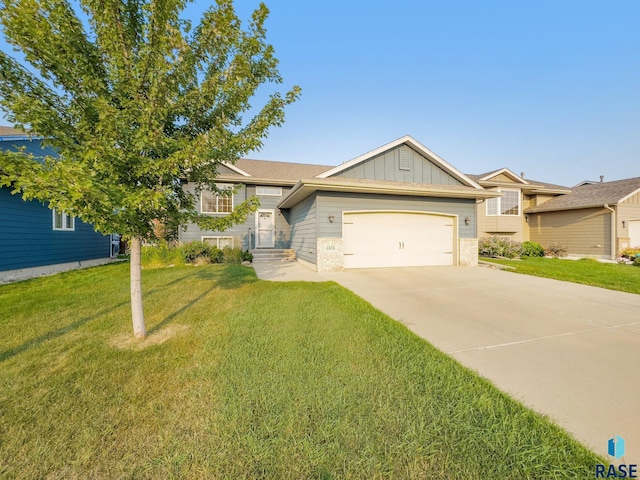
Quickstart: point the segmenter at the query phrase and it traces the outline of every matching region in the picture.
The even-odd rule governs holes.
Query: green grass
[[[631,293],[640,294],[640,269],[636,266],[607,263],[602,263],[592,259],[571,260],[552,258],[524,258],[520,260],[507,260],[483,258],[483,260],[510,266],[515,268],[515,272],[594,286]]]
[[[333,283],[272,283],[257,280],[252,269],[236,265],[168,268],[143,271],[149,338],[142,343],[132,342],[128,297],[128,264],[115,264],[0,287],[0,478],[171,478],[368,479],[375,478],[466,479],[508,478],[555,479],[592,478],[595,464],[603,461],[546,419],[531,412],[348,291]]]

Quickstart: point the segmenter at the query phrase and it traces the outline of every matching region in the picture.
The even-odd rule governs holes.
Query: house
[[[38,201],[24,201],[20,195],[13,195],[10,188],[2,187],[0,191],[0,281],[25,278],[47,272],[59,271],[82,266],[87,266],[107,262],[113,253],[110,237],[95,232],[92,226],[62,212],[50,209]],[[0,127],[0,149],[7,151],[22,149],[37,156],[56,155],[53,149],[42,145],[41,139],[32,138],[21,132],[8,127]]]
[[[529,239],[544,245],[553,241],[566,244],[569,254],[605,258],[614,258],[627,248],[640,246],[640,177],[606,182],[583,182],[572,189],[570,193],[553,198],[539,205],[531,205],[523,211],[528,221]]]
[[[530,241],[529,225],[524,211],[529,208],[538,206],[558,196],[565,195],[571,192],[570,188],[529,179],[525,179],[523,174],[519,175],[506,168],[478,175],[467,175],[484,188],[491,191],[499,192],[501,196],[488,199],[478,204],[478,234],[479,238],[492,236],[507,237],[517,242]]]
[[[244,223],[224,232],[204,231],[192,223],[178,233],[182,241],[202,240],[220,247],[233,246],[248,249],[288,248],[294,250],[299,261],[305,262],[320,272],[351,268],[434,265],[477,265],[477,202],[500,196],[500,192],[487,190],[411,137],[405,136],[338,166],[327,166],[240,159],[234,165],[226,164],[219,169],[218,188],[231,188],[241,185],[232,195],[226,196],[204,191],[200,193],[199,212],[210,215],[226,215],[238,203],[256,194],[262,204],[255,214]],[[193,192],[195,186],[188,184],[184,187]]]

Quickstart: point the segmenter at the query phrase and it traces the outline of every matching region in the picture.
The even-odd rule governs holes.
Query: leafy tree
[[[0,185],[9,186],[26,199],[36,199],[94,225],[96,230],[105,234],[119,232],[131,242],[131,297],[134,335],[141,338],[146,335],[142,305],[140,261],[141,241],[154,235],[153,219],[166,220],[178,225],[193,221],[208,229],[221,230],[244,220],[258,205],[254,198],[236,207],[233,213],[223,218],[201,217],[196,212],[195,203],[201,189],[217,190],[214,182],[220,162],[233,162],[241,156],[260,147],[270,127],[282,125],[285,107],[299,96],[298,86],[284,94],[272,93],[256,114],[246,118],[260,85],[282,83],[272,45],[267,44],[264,24],[269,11],[263,3],[255,10],[245,31],[230,0],[218,0],[206,10],[195,28],[182,16],[188,0],[78,0],[77,4],[64,0],[0,0],[0,20],[5,38],[24,58],[24,65],[5,52],[0,52],[0,105],[13,125],[39,135],[59,152],[60,158],[45,157],[38,162],[24,152],[0,154]],[[180,184],[186,180],[198,186],[195,193],[186,192]]]

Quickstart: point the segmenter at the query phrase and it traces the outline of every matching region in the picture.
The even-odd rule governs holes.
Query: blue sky
[[[640,175],[640,1],[407,1],[351,1],[293,2],[285,0],[270,0],[269,37],[280,60],[285,86],[300,84],[303,92],[300,101],[288,109],[286,125],[272,131],[262,150],[251,155],[256,158],[334,165],[350,159],[409,133],[465,173],[480,173],[503,167],[542,181],[572,185],[586,178],[611,180]],[[254,3],[242,0],[237,8],[244,15]]]
[[[640,3],[636,1],[570,0],[556,1],[348,1],[295,2],[290,0],[265,0],[272,13],[267,24],[269,41],[274,45],[284,80],[283,91],[295,84],[302,86],[302,98],[288,109],[285,126],[272,130],[262,150],[248,155],[252,158],[337,165],[409,133],[464,173],[480,173],[506,167],[529,178],[570,186],[586,178],[612,180],[640,175]],[[238,15],[247,20],[257,1],[237,0]],[[195,21],[207,2],[198,1],[187,9]]]

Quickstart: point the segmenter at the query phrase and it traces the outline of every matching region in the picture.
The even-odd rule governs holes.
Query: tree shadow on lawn
[[[200,280],[209,280],[213,281],[209,288],[196,298],[172,313],[148,330],[148,335],[153,335],[180,315],[196,304],[217,288],[230,289],[235,289],[247,284],[254,283],[258,280],[252,268],[236,265],[229,265],[222,268],[199,268],[195,273],[195,277]],[[80,319],[72,323],[29,340],[16,347],[0,352],[0,363],[5,361],[25,351],[38,346],[47,341],[58,338],[83,326],[118,308],[128,305],[130,301],[125,301],[98,311],[92,315]],[[174,284],[185,281],[194,273],[190,272],[170,282],[153,288],[142,295],[146,297]]]

